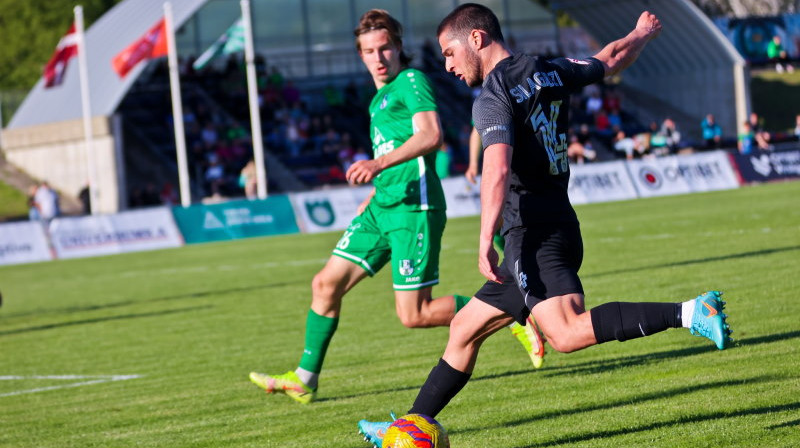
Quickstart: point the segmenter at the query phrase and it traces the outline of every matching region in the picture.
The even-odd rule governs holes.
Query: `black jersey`
[[[601,80],[604,75],[604,68],[601,62],[593,58],[582,60],[559,58],[549,60],[524,54],[517,54],[499,62],[486,78],[481,93],[473,104],[473,119],[482,139],[483,149],[498,142],[513,146],[509,189],[503,211],[504,229],[542,222],[578,222],[568,197],[569,167],[567,153],[567,145],[569,95],[587,85]]]

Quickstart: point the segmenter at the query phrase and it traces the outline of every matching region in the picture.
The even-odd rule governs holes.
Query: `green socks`
[[[454,294],[453,296],[455,300],[455,311],[456,313],[467,304],[468,301],[471,300],[471,297],[468,297]]]
[[[318,315],[313,310],[309,310],[306,323],[305,345],[302,357],[299,366],[308,371],[316,373],[320,372],[328,346],[338,326],[339,318],[331,318]]]

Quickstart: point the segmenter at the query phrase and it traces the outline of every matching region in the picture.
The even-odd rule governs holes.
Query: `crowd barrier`
[[[300,232],[294,217],[291,203],[285,195],[275,195],[263,200],[236,200],[210,204],[197,204],[187,207],[173,207],[172,211],[177,225],[185,242],[190,244],[253,237],[286,234]]]
[[[236,200],[212,204],[196,204],[189,207],[158,207],[105,215],[57,218],[47,225],[39,222],[0,223],[0,265],[28,263],[58,259],[92,256],[175,247],[182,245],[260,236],[300,233],[313,233],[344,230],[356,214],[358,207],[371,192],[371,186],[335,188],[284,195],[274,195],[264,200]],[[571,166],[569,197],[574,204],[602,202],[738,188],[741,184],[796,178],[800,178],[800,147],[752,155],[730,154],[724,151],[713,151],[696,154],[629,161],[618,161]],[[447,217],[475,216],[480,213],[480,184],[472,185],[461,175],[442,180],[448,208]]]
[[[800,148],[793,148],[783,150],[750,155],[733,154],[732,157],[737,169],[741,183],[755,183],[791,179],[800,177]]]

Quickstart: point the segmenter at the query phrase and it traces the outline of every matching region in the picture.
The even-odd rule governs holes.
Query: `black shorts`
[[[551,297],[574,293],[584,294],[578,273],[583,257],[583,245],[578,223],[544,223],[528,228],[519,227],[510,229],[505,236],[505,257],[500,266],[500,272],[505,281],[501,284],[487,281],[475,295],[475,297],[513,316],[516,321],[523,325],[533,306]]]

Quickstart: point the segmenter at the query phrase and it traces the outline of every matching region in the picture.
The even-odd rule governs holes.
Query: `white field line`
[[[74,387],[78,387],[86,385],[97,384],[135,379],[143,377],[140,375],[74,375],[24,376],[0,376],[0,381],[5,380],[89,380],[32,389],[15,391],[6,393],[0,393],[0,397],[13,396]]]

